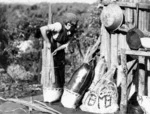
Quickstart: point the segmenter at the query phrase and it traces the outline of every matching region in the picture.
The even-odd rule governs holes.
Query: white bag
[[[79,94],[69,90],[65,88],[63,94],[61,98],[61,102],[64,107],[69,108],[75,109],[78,105],[78,103],[80,100],[82,96]]]
[[[106,79],[101,79],[103,80],[100,80],[94,88],[93,90],[89,90],[85,95],[82,101],[82,105],[80,107],[81,110],[94,113],[113,113],[117,111],[118,109],[118,105],[117,103],[118,99],[118,95],[117,88],[115,83],[111,81]]]
[[[60,99],[62,95],[63,91],[62,88],[49,88],[51,87],[47,88],[49,87],[44,87],[43,90],[43,98],[44,102],[51,102],[49,103],[54,102]]]
[[[140,106],[144,112],[144,114],[150,114],[150,97],[146,96],[137,96],[137,100]]]

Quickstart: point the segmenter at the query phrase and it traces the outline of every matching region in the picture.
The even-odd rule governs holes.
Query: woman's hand
[[[56,55],[58,50],[57,49],[53,51],[55,52],[52,53],[53,56]]]

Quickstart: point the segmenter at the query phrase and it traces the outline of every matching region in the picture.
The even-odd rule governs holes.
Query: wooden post
[[[143,56],[139,56],[138,61],[139,59],[139,65],[138,66],[139,70],[138,79],[139,77],[138,86],[138,95],[143,96],[141,95],[145,95],[145,57]]]
[[[110,48],[111,44],[110,40],[110,36],[108,32],[104,26],[102,24],[101,29],[101,33],[102,31],[101,35],[102,33],[101,42],[101,47],[100,48],[101,52],[100,52],[103,57],[104,55],[107,65],[108,69],[109,68],[111,63],[111,58],[110,60],[111,53],[111,49]]]
[[[146,11],[146,21],[145,19],[146,23],[146,30],[149,31],[149,19],[150,21],[149,15],[149,11]]]
[[[111,35],[111,67],[114,66],[118,66],[118,34],[116,33],[112,34]]]
[[[125,14],[125,23],[128,24],[129,27],[131,27],[133,23],[133,10],[131,8],[125,8],[124,14]],[[123,49],[129,50],[128,49],[130,49],[127,43],[127,41],[126,41],[126,34],[122,34],[123,35],[122,37],[123,37],[123,39],[124,41],[122,41],[123,44],[122,46],[123,46]],[[131,0],[129,0],[128,2],[131,2]],[[126,1],[127,2],[127,1]],[[121,40],[121,39],[120,39]]]
[[[146,30],[147,32],[147,24],[146,26],[147,22],[147,17],[146,19],[147,15],[147,13],[148,12],[144,11],[143,22],[144,20],[143,31],[145,31]]]
[[[119,53],[118,57],[120,55],[121,49],[126,49],[126,44],[127,46],[126,39],[126,34],[124,34],[120,32],[118,35],[118,55]],[[126,10],[124,9],[122,9],[124,14],[126,15]],[[121,0],[121,2],[125,2],[125,0]]]
[[[150,58],[145,59],[148,61],[146,61],[147,63],[147,73],[148,71],[147,76],[147,87],[148,85],[147,90],[148,95],[150,98],[150,74],[149,76],[150,68]]]
[[[54,76],[54,66],[53,57],[51,53],[51,49],[48,49],[48,45],[51,45],[50,42],[46,42],[44,39],[43,43],[44,47],[43,45],[42,56],[42,68],[41,79],[41,83],[45,88],[45,86],[49,86],[51,82],[50,83],[50,79],[51,77],[53,80],[51,81],[54,81],[54,77],[53,79],[52,77]],[[51,4],[49,4],[49,15],[48,24],[51,24],[52,22],[52,17],[51,8]]]
[[[105,41],[104,35],[106,31],[104,25],[102,23],[101,28],[101,36],[102,34],[101,41],[100,49],[101,51],[100,52],[102,56],[105,56],[105,45],[106,39]]]
[[[123,48],[121,51],[121,64],[123,71],[122,76],[123,80],[122,78],[121,89],[121,96],[120,109],[121,109],[120,113],[122,114],[126,114],[127,112],[127,98],[128,100],[127,95],[127,67],[126,58],[125,51]]]
[[[141,10],[141,28],[139,29],[143,30],[144,28],[144,20],[145,22],[144,16],[144,12],[145,11]]]
[[[150,12],[148,12],[149,19],[148,22],[148,31],[150,31]]]
[[[48,17],[49,16],[48,20],[48,24],[51,24],[53,20],[52,19],[52,7],[50,3],[49,4],[49,10],[48,15],[49,13]]]
[[[134,19],[133,17],[134,22],[134,26],[135,26],[139,25],[137,23],[137,10],[136,9],[132,9],[134,10]]]
[[[129,28],[133,23],[133,10],[130,8],[126,8],[125,11],[126,9],[125,14],[125,22],[129,24]],[[130,0],[127,2],[131,3],[133,1]]]
[[[139,29],[142,29],[142,12],[143,11],[139,10]]]

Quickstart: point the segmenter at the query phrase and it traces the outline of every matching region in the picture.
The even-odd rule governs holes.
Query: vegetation
[[[17,4],[8,4],[10,5],[2,4],[0,6],[0,14],[1,12],[0,19],[0,59],[1,59],[0,63],[1,67],[5,69],[6,73],[8,70],[12,72],[12,68],[20,68],[17,66],[15,67],[14,65],[20,65],[24,71],[20,71],[20,74],[17,75],[18,77],[16,78],[15,74],[9,74],[12,79],[17,81],[19,76],[20,75],[26,70],[29,75],[30,73],[33,78],[29,78],[32,82],[39,83],[40,77],[41,64],[41,60],[42,38],[37,34],[40,26],[46,25],[48,21],[48,4],[46,3],[42,3],[40,4],[32,5],[32,6]],[[85,54],[86,51],[89,46],[93,45],[98,38],[99,36],[100,21],[99,18],[101,11],[96,8],[96,4],[88,5],[90,4],[72,3],[74,4],[68,3],[59,3],[55,4],[52,4],[53,22],[60,21],[60,23],[63,19],[63,14],[66,12],[74,12],[78,17],[80,21],[79,22],[77,37],[77,41],[80,43],[81,51]],[[77,46],[74,42],[70,46],[74,48],[74,53],[67,53],[66,56],[66,81],[68,80],[74,70],[81,65],[81,58],[78,51]],[[17,47],[18,43],[22,41],[26,41],[27,40],[32,40],[34,43],[33,48],[35,48],[31,51],[26,53],[20,54]],[[23,73],[23,76],[19,79],[24,80],[22,77],[27,75]]]

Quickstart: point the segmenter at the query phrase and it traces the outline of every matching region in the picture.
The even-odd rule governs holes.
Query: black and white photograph
[[[0,114],[150,114],[150,29],[150,0],[0,0]]]

